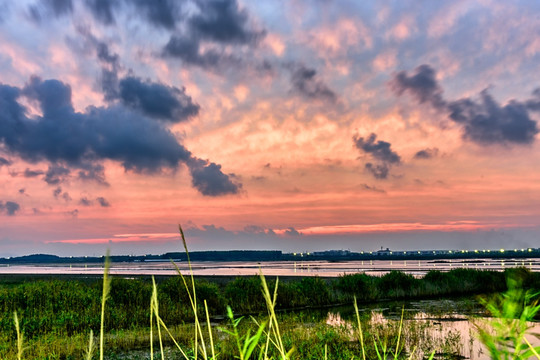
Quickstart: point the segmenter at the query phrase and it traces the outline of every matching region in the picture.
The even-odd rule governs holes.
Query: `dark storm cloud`
[[[382,189],[378,188],[374,186],[372,186],[365,184],[361,184],[360,187],[365,190],[380,193],[386,193],[386,191]]]
[[[205,160],[193,158],[187,164],[191,173],[193,186],[197,189],[204,195],[211,196],[216,196],[239,193],[242,189],[242,185],[236,181],[236,176],[232,174],[225,175],[221,170],[221,165],[216,164]]]
[[[75,37],[67,36],[66,43],[72,50],[76,54],[93,52],[101,65],[101,75],[100,80],[105,100],[110,101],[117,99],[119,95],[118,82],[118,73],[121,68],[119,55],[111,51],[108,43],[96,37],[88,26],[78,24],[75,28],[80,37]]]
[[[107,43],[101,41],[97,41],[95,47],[96,45],[96,54],[99,60],[117,67],[119,59],[119,58],[118,54],[112,54],[109,49],[109,47]]]
[[[233,180],[234,175],[224,175],[219,165],[195,158],[184,146],[180,144],[172,133],[160,123],[123,106],[115,105],[107,107],[90,107],[83,113],[75,112],[71,102],[71,87],[57,80],[42,80],[34,76],[23,90],[0,83],[0,142],[6,150],[29,162],[49,161],[51,164],[46,175],[46,181],[51,184],[58,184],[67,176],[70,169],[77,168],[84,172],[82,177],[93,175],[88,169],[98,169],[95,165],[106,159],[120,162],[127,171],[158,173],[164,168],[175,169],[182,163],[186,163],[192,173],[194,186],[204,194],[212,196],[237,193],[242,186]],[[26,110],[18,101],[19,96],[25,96],[41,108],[43,116],[26,117]]]
[[[11,165],[12,162],[9,160],[5,158],[1,157],[0,158],[0,167],[5,166],[7,166]]]
[[[93,181],[100,184],[105,186],[109,186],[109,184],[106,180],[104,170],[104,166],[100,164],[88,164],[87,167],[85,163],[85,168],[78,171],[77,177],[81,180],[86,181]]]
[[[195,2],[199,8],[199,13],[190,18],[188,22],[193,33],[198,35],[202,38],[220,43],[237,44],[251,44],[256,43],[265,35],[265,31],[259,31],[253,30],[248,27],[248,13],[244,10],[240,10],[236,0],[216,0],[202,1],[200,0]]]
[[[59,196],[61,196],[61,198],[67,202],[71,201],[72,199],[68,192],[63,192],[62,194],[62,190],[63,191],[61,187],[57,187],[57,188],[53,190],[53,196],[58,199]]]
[[[410,76],[404,71],[396,74],[391,82],[391,86],[398,96],[408,91],[420,103],[430,103],[433,107],[446,115],[455,122],[463,126],[463,137],[481,145],[506,144],[527,144],[533,142],[538,131],[537,123],[529,116],[529,110],[540,109],[540,101],[530,100],[524,103],[513,100],[503,106],[496,102],[486,89],[481,92],[478,99],[466,98],[455,101],[447,101],[443,99],[441,87],[437,83],[434,70],[429,65],[422,65],[415,69],[415,74]],[[535,91],[534,95],[538,96],[540,92]]]
[[[228,54],[221,50],[215,49],[206,49],[203,53],[199,39],[196,38],[189,35],[173,35],[163,49],[163,55],[166,57],[171,57],[180,59],[186,64],[198,66],[205,69],[224,68],[241,64],[242,60],[238,57]]]
[[[79,210],[77,209],[75,209],[71,211],[67,211],[65,214],[74,218],[77,218],[79,213]]]
[[[172,133],[155,122],[123,107],[98,108],[94,107],[89,108],[86,113],[75,113],[71,103],[71,88],[57,80],[42,80],[38,78],[32,78],[31,82],[25,87],[23,93],[38,103],[44,115],[31,120],[24,115],[24,110],[16,101],[13,88],[0,86],[0,95],[5,95],[0,101],[6,103],[8,114],[0,114],[0,138],[9,150],[30,161],[47,160],[54,163],[64,162],[70,165],[83,166],[90,163],[95,159],[110,159],[120,161],[127,170],[158,172],[163,167],[176,167],[179,161],[189,159],[190,153],[178,143]]]
[[[57,188],[53,190],[53,195],[56,199],[62,192],[62,188],[61,187],[57,187]]]
[[[104,99],[107,101],[112,101],[119,98],[119,91],[118,87],[119,83],[118,75],[117,71],[104,68],[102,68],[101,79],[101,84],[102,90],[104,94]]]
[[[399,164],[401,160],[399,155],[395,152],[391,150],[391,144],[382,140],[376,141],[377,135],[373,133],[366,139],[362,137],[354,136],[353,139],[356,147],[360,150],[366,153],[370,154],[376,159],[382,161],[386,163],[395,164]]]
[[[57,165],[51,165],[45,174],[44,181],[50,185],[57,185],[66,181],[68,176],[70,175],[70,169],[63,166]]]
[[[26,178],[33,178],[44,174],[44,171],[40,170],[32,170],[28,168],[23,172],[23,176]]]
[[[178,6],[182,3],[176,0],[133,0],[125,2],[135,7],[136,13],[142,16],[152,24],[155,26],[164,28],[168,30],[173,30],[175,27],[179,18],[179,10]]]
[[[415,159],[430,159],[438,155],[438,149],[436,148],[426,148],[428,149],[419,150],[419,151],[415,153],[414,158]]]
[[[83,197],[79,200],[78,204],[87,207],[89,207],[94,205],[94,200],[88,198],[89,197]],[[103,197],[97,197],[95,200],[96,202],[97,200],[98,205],[102,207],[110,207],[110,203]]]
[[[83,206],[91,206],[93,205],[93,201],[88,199],[87,197],[83,197],[79,200],[79,204]]]
[[[71,101],[71,87],[57,80],[48,80],[42,81],[41,78],[33,76],[23,89],[23,94],[28,98],[37,102],[42,110],[44,118],[57,116],[58,117],[67,115],[73,113],[74,110]]]
[[[377,179],[386,179],[388,176],[389,171],[389,167],[388,165],[384,163],[380,164],[366,163],[365,165],[365,169],[369,172]]]
[[[108,200],[107,200],[103,197],[97,197],[96,200],[102,208],[103,207],[109,207],[111,206]]]
[[[436,78],[436,71],[428,65],[421,65],[414,70],[414,74],[410,76],[404,70],[396,74],[390,83],[390,86],[397,95],[401,95],[405,92],[409,92],[414,97],[421,103],[428,103],[437,108],[443,108],[445,103],[442,97],[442,90],[438,84]]]
[[[20,206],[18,203],[10,201],[5,201],[7,202],[0,201],[0,213],[4,213],[9,216],[13,216],[17,213],[16,212],[20,211]]]
[[[182,60],[186,64],[198,66],[207,69],[228,67],[242,64],[241,57],[224,51],[224,46],[231,45],[255,47],[266,34],[264,30],[253,29],[249,24],[249,16],[245,10],[240,10],[236,0],[211,0],[207,1],[194,1],[197,12],[184,20],[182,30],[172,35],[162,51],[163,56]],[[204,47],[204,51],[202,45],[212,45]]]
[[[540,88],[538,88],[534,90],[532,94],[533,94],[534,98],[527,101],[526,104],[527,108],[531,110],[532,111],[540,111]]]
[[[85,2],[86,6],[90,9],[92,14],[96,20],[106,25],[111,25],[115,23],[115,18],[113,12],[113,7],[116,6],[118,2],[113,0],[86,0]]]
[[[179,88],[167,86],[163,84],[143,80],[136,77],[130,76],[121,80],[119,84],[119,96],[121,101],[126,105],[140,111],[147,116],[175,123],[184,121],[199,114],[200,106],[192,101],[192,98],[186,94],[185,88]]]
[[[469,98],[461,99],[448,104],[449,115],[452,120],[464,126],[464,137],[482,145],[515,143],[513,144],[525,144],[532,143],[538,131],[537,123],[530,118],[527,107],[523,104],[516,101],[511,101],[506,105],[502,106],[498,104],[486,90],[481,92],[479,101],[475,101]]]
[[[305,66],[304,64],[300,63],[288,66],[291,74],[291,82],[293,87],[293,91],[309,99],[317,99],[331,102],[335,102],[337,98],[336,94],[321,80],[317,78],[317,74],[316,70]]]
[[[107,43],[95,37],[87,27],[79,26],[77,30],[84,40],[83,48],[92,48],[102,66],[101,84],[106,100],[110,102],[117,100],[129,107],[147,116],[172,123],[183,121],[195,116],[199,113],[200,106],[193,101],[191,97],[186,94],[185,88],[179,88],[148,80],[144,80],[138,77],[130,75],[120,79],[118,73],[121,68],[119,55],[112,52]],[[70,38],[67,44],[76,51],[80,46],[75,40]]]
[[[399,155],[391,149],[391,144],[382,140],[376,141],[376,134],[372,133],[367,139],[356,135],[353,137],[353,141],[356,148],[367,154],[370,154],[378,163],[374,164],[370,162],[365,164],[365,169],[378,179],[387,179],[391,165],[397,165],[401,163],[401,159]]]

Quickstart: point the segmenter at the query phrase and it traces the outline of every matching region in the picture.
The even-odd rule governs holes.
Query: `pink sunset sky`
[[[264,1],[217,0],[153,1],[121,0],[33,0],[29,1],[0,1],[0,257],[42,253],[62,255],[102,255],[109,247],[113,254],[154,254],[182,250],[177,231],[178,223],[184,227],[191,250],[276,249],[286,251],[343,249],[372,251],[384,246],[394,249],[463,249],[540,247],[540,147],[539,142],[540,96],[540,3],[531,1],[341,1],[319,0]]]

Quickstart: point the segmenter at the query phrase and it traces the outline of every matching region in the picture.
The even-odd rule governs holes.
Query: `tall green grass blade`
[[[107,250],[104,266],[103,285],[103,289],[101,305],[101,311],[100,334],[100,360],[103,360],[104,352],[104,335],[105,313],[105,304],[109,296],[110,290],[110,281],[109,277],[110,261],[110,250]]]
[[[239,356],[240,360],[244,360],[244,355],[242,349],[241,343],[240,336],[238,332],[238,326],[242,318],[236,319],[235,320],[234,315],[230,306],[227,306],[227,315],[230,321],[231,321],[232,329],[234,331],[225,331],[228,333],[234,338]]]
[[[162,338],[159,313],[159,308],[157,292],[157,287],[155,281],[155,279],[152,275],[152,280],[153,290],[152,294],[153,304],[154,315],[155,315],[157,323],[157,329],[159,342],[160,346],[161,358],[163,360],[165,360],[164,355],[163,343]]]
[[[540,347],[533,347],[531,343],[525,338],[524,340],[529,347],[530,350],[534,356],[538,359],[540,359],[539,350],[540,352]]]
[[[247,336],[246,339],[244,349],[245,347],[245,351],[244,355],[246,359],[249,359],[259,343],[264,331],[265,325],[266,327],[266,321],[259,326],[259,327],[256,333],[252,336],[251,337]]]
[[[268,351],[270,343],[276,347],[278,346],[276,342],[272,339],[270,334],[271,330],[272,322],[268,322],[269,327],[268,331],[264,330],[265,326],[266,326],[267,322],[261,323],[257,322],[257,320],[253,317],[251,317],[252,321],[257,325],[258,329],[262,331],[262,335],[265,335],[266,339],[265,344],[261,349],[261,351],[259,355],[259,358],[264,359],[268,359]]]
[[[386,356],[381,355],[381,352],[380,354],[379,349],[377,345],[377,341],[374,340],[374,346],[377,356],[378,359],[381,360],[386,360],[385,357]]]
[[[214,347],[214,345],[212,331],[210,320],[207,303],[206,299],[204,300],[205,314],[206,314],[208,331],[209,335],[210,345],[212,356],[212,360],[215,360],[216,358]]]
[[[272,296],[269,289],[265,278],[261,270],[260,274],[263,290],[263,296],[265,300],[269,314],[270,319],[270,323],[273,323],[272,328],[272,332],[277,345],[277,349],[279,352],[282,360],[288,359],[294,348],[287,352],[285,349],[280,332],[279,325],[275,311],[275,305],[277,297],[277,290],[279,282],[277,278],[274,291]]]
[[[362,360],[366,360],[365,349],[365,348],[362,329],[360,316],[359,313],[356,296],[354,296],[354,306],[357,322],[360,341],[362,352]]]
[[[175,267],[177,272],[181,277],[183,281],[185,287],[188,294],[193,311],[195,319],[195,327],[194,331],[195,339],[195,344],[194,348],[195,352],[195,357],[197,360],[197,354],[199,347],[198,342],[200,337],[201,344],[201,348],[203,352],[203,358],[207,360],[207,353],[206,346],[204,340],[202,328],[198,316],[196,291],[195,282],[188,249],[187,244],[182,227],[178,225],[179,230],[184,248],[186,253],[187,260],[190,274],[191,286],[192,289],[190,290],[186,279],[180,271],[177,265],[173,263]]]
[[[404,306],[402,309],[402,312],[400,320],[399,328],[397,341],[396,348],[394,355],[394,359],[397,360],[398,356],[399,356],[400,350],[399,348],[400,344],[401,335],[403,327],[404,310]]]
[[[21,360],[22,359],[23,351],[23,334],[21,330],[20,329],[20,325],[19,321],[16,310],[14,313],[14,319],[17,337],[17,360]]]
[[[153,285],[153,289],[151,299],[150,326],[150,356],[151,360],[153,360],[153,356],[154,352],[153,347],[153,332],[154,316],[155,318],[156,326],[158,330],[158,335],[160,342],[160,347],[162,359],[164,358],[164,354],[161,337],[161,327],[163,327],[175,345],[181,353],[186,360],[190,359],[178,343],[166,325],[161,318],[159,314],[159,305],[157,293],[157,288],[154,277],[152,277]]]
[[[88,348],[86,352],[85,360],[91,360],[95,349],[93,332],[94,331],[90,330]]]
[[[239,356],[238,356],[240,360],[246,360],[251,358],[251,356],[259,343],[261,338],[264,333],[266,322],[259,324],[256,320],[252,318],[254,322],[258,327],[257,332],[253,335],[251,335],[251,331],[248,329],[245,335],[241,336],[238,330],[239,325],[243,318],[243,317],[235,319],[231,308],[227,305],[227,315],[231,323],[233,331],[231,331],[224,329],[222,330],[233,337],[235,341]],[[259,355],[261,358],[262,351]]]
[[[154,294],[152,289],[152,295],[150,298],[150,360],[154,360]]]
[[[150,359],[153,360],[153,356],[154,352],[153,347],[153,324],[154,304],[154,298],[155,297],[151,296],[150,307]]]
[[[176,340],[171,332],[161,318],[160,316],[157,321],[160,327],[161,325],[165,330],[177,348],[181,353],[183,357],[187,360],[189,360],[189,358],[187,354],[184,351]]]

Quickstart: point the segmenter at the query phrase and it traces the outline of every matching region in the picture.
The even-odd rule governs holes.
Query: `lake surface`
[[[377,260],[355,261],[294,261],[242,262],[192,262],[193,275],[208,276],[222,275],[231,276],[256,275],[261,270],[266,276],[312,276],[335,277],[345,274],[358,273],[363,272],[370,275],[381,275],[394,270],[399,270],[417,276],[421,276],[431,270],[447,271],[458,268],[482,269],[500,271],[510,267],[525,267],[533,271],[540,271],[540,259],[536,258],[529,259],[478,259],[426,260]],[[103,274],[103,264],[26,264],[24,265],[0,265],[0,274],[72,274],[76,275],[93,274]],[[175,275],[176,271],[174,264],[168,261],[160,262],[135,262],[115,263],[111,265],[110,273],[117,275]],[[189,273],[189,268],[187,262],[175,262],[183,274]]]

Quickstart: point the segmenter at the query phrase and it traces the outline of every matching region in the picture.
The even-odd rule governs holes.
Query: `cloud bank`
[[[536,110],[534,99],[524,103],[512,99],[505,105],[499,104],[489,93],[487,89],[482,91],[476,99],[468,97],[453,101],[448,101],[443,98],[443,91],[436,79],[436,71],[428,65],[421,65],[410,75],[405,71],[397,72],[390,83],[392,90],[399,96],[407,92],[420,103],[428,103],[442,114],[447,116],[453,121],[461,125],[463,130],[463,138],[480,145],[513,145],[529,144],[533,142],[539,130],[536,122],[530,117],[529,110]]]
[[[44,80],[33,76],[23,89],[0,83],[0,107],[6,110],[0,114],[0,143],[11,153],[30,163],[45,161],[51,163],[43,179],[50,185],[59,185],[70,175],[72,169],[79,169],[79,179],[97,179],[104,183],[103,166],[99,163],[105,159],[120,162],[126,171],[158,173],[165,169],[177,169],[180,164],[186,164],[193,176],[194,185],[203,195],[214,196],[238,193],[241,185],[222,172],[220,166],[193,156],[160,121],[154,120],[149,114],[170,121],[173,116],[185,117],[199,110],[181,90],[143,82],[137,79],[130,80],[133,85],[126,106],[115,104],[105,107],[88,107],[85,112],[75,112],[71,99],[72,95],[70,86],[58,80]],[[27,116],[28,110],[18,101],[22,96],[39,106],[42,114],[31,117]],[[160,103],[167,99],[170,106],[163,110],[153,106],[153,101]],[[157,96],[149,95],[146,87],[157,87]]]

